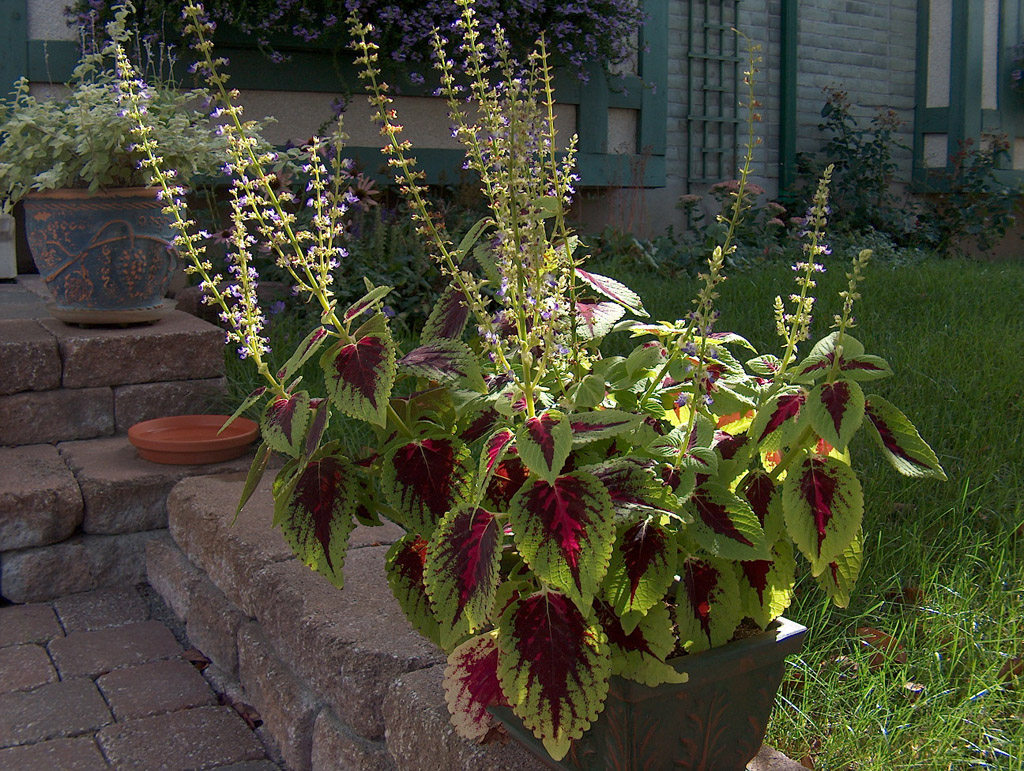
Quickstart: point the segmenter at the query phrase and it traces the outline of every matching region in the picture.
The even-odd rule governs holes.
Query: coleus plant
[[[681,321],[651,321],[636,293],[612,278],[585,270],[583,248],[566,224],[565,209],[572,194],[574,139],[559,147],[544,38],[521,68],[511,59],[500,28],[484,46],[470,0],[456,0],[462,9],[459,49],[468,83],[461,86],[444,40],[435,33],[440,80],[469,168],[478,174],[490,211],[456,246],[431,208],[380,75],[368,26],[351,19],[367,86],[398,182],[448,281],[413,348],[398,348],[381,305],[391,287],[370,285],[360,302],[338,308],[330,288],[342,257],[344,198],[325,166],[322,141],[309,147],[311,231],[296,230],[292,202],[272,184],[272,154],[260,154],[213,54],[200,5],[185,5],[201,68],[219,94],[231,148],[234,284],[226,291],[203,257],[203,234],[194,230],[145,122],[145,94],[122,56],[125,109],[138,116],[138,141],[179,229],[179,242],[238,343],[267,381],[238,411],[262,404],[262,444],[245,485],[240,510],[276,452],[288,458],[274,482],[275,522],[302,561],[340,587],[348,538],[357,523],[396,522],[406,533],[387,552],[387,578],[410,623],[449,654],[444,686],[455,724],[463,735],[480,739],[493,727],[489,706],[510,706],[557,760],[600,714],[613,674],[651,685],[682,680],[671,659],[729,643],[741,626],[766,628],[791,602],[798,553],[836,604],[846,605],[861,566],[863,497],[849,448],[855,434],[866,432],[898,472],[911,476],[945,478],[935,455],[901,411],[864,385],[893,373],[852,336],[854,302],[869,252],[855,259],[833,331],[806,351],[827,210],[827,172],[808,215],[805,250],[789,306],[778,298],[773,317],[782,340],[781,355],[757,353],[742,336],[714,330],[716,291],[742,215],[754,141],[748,145],[723,244],[714,250],[694,305]],[[302,292],[322,308],[321,322],[282,366],[272,366],[256,298],[250,252],[261,237]],[[331,421],[360,420],[374,427],[378,445],[366,454],[323,439]],[[629,356],[601,356],[600,342],[613,331],[639,338]],[[317,356],[327,391],[315,395],[304,389],[297,372]]]

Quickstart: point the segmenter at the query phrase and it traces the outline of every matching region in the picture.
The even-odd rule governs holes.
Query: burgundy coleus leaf
[[[327,350],[321,358],[320,363],[325,375],[325,383],[330,399],[345,415],[381,426],[385,425],[388,402],[396,374],[396,349],[382,316],[380,321],[373,326],[373,331],[361,336],[349,343],[339,342]]]
[[[468,426],[459,434],[459,438],[468,444],[472,443],[488,434],[494,427],[501,417],[497,411],[490,407],[488,407],[474,414],[474,415]]]
[[[411,350],[397,361],[399,367],[415,376],[452,383],[462,383],[479,392],[486,393],[486,389],[478,362],[467,344],[460,340],[446,339],[439,339]]]
[[[850,466],[830,456],[808,455],[799,464],[789,469],[782,491],[783,512],[788,533],[798,548],[811,563],[813,575],[818,575],[850,545],[860,528],[863,512],[863,495],[860,483]]]
[[[483,628],[488,624],[499,580],[498,570],[501,554],[503,527],[493,514],[481,508],[470,505],[452,510],[442,521],[431,538],[427,553],[425,583],[435,617],[439,620],[442,648],[449,650],[464,637]]]
[[[552,484],[540,479],[526,484],[511,501],[509,522],[515,535],[516,544],[525,561],[542,580],[566,593],[582,608],[588,608],[606,573],[614,539],[612,507],[610,497],[602,484],[591,474],[579,471],[556,478]]]
[[[933,450],[921,437],[917,430],[901,411],[883,398],[873,394],[866,399],[865,410],[872,434],[890,463],[901,474],[912,477],[935,478],[945,481],[947,478]]]
[[[407,530],[429,538],[440,521],[452,508],[469,499],[470,485],[472,475],[469,451],[461,441],[447,437],[420,439],[395,447],[385,455],[382,466],[381,488],[388,503],[398,511]]]
[[[672,532],[651,519],[642,520],[620,527],[611,553],[608,570],[603,583],[603,593],[619,617],[630,611],[645,614],[652,608],[661,604],[668,589],[674,579],[678,546]]]
[[[385,569],[388,582],[393,594],[406,617],[419,633],[440,647],[440,632],[438,622],[432,613],[424,579],[428,545],[428,541],[414,533],[409,533],[394,543],[389,549],[386,556]]]
[[[604,705],[611,673],[610,653],[603,631],[595,624],[566,596],[549,591],[535,593],[511,604],[501,618],[498,633],[498,677],[502,692],[509,697],[513,711],[544,745],[549,755],[557,762],[565,756],[573,740],[579,739],[596,719]]]
[[[292,457],[297,457],[302,454],[307,427],[310,417],[310,398],[308,392],[302,391],[297,393],[271,398],[262,415],[260,423],[263,439],[273,450]]]
[[[731,638],[743,615],[736,569],[733,562],[714,558],[700,559],[691,557],[685,561],[680,570],[680,579],[677,590],[676,619],[680,645],[691,654],[722,645]]]
[[[621,676],[652,687],[668,682],[681,683],[687,680],[686,674],[679,672],[666,662],[666,658],[672,654],[676,643],[671,616],[663,601],[651,608],[628,633],[612,607],[598,600],[595,604],[596,615],[607,637],[611,655],[612,674]]]
[[[750,505],[751,509],[756,515],[769,543],[773,543],[783,536],[785,526],[782,514],[781,491],[780,487],[772,478],[770,474],[760,470],[752,471],[737,491]]]
[[[643,307],[641,299],[635,292],[619,282],[608,277],[576,268],[575,273],[582,281],[598,293],[619,304],[641,317],[648,317],[649,315]]]
[[[517,455],[501,460],[496,466],[490,479],[484,499],[498,511],[507,511],[513,498],[530,477],[529,471]]]
[[[664,480],[653,463],[629,458],[621,458],[584,469],[592,474],[604,485],[610,496],[615,514],[619,517],[650,514],[665,515],[690,522],[690,518],[685,516],[676,492],[682,480],[678,472],[670,465],[664,466],[664,472],[676,476],[670,481]],[[683,496],[689,495],[689,489],[681,489]]]
[[[305,454],[310,457],[316,452],[320,445],[330,418],[330,409],[328,400],[320,398],[310,399],[310,408],[312,412],[312,417],[305,437]]]
[[[604,338],[614,326],[625,314],[625,308],[615,302],[600,302],[596,303],[578,302],[576,305],[578,317],[578,333],[581,339],[587,340]]]
[[[560,474],[572,448],[572,428],[567,416],[556,410],[547,410],[534,417],[528,417],[519,427],[516,432],[516,446],[520,457],[530,471],[550,483]]]
[[[457,732],[466,739],[479,742],[498,725],[498,721],[487,709],[493,706],[510,706],[502,691],[497,673],[499,655],[498,632],[494,630],[465,641],[449,654],[444,674],[443,687],[452,722]]]
[[[744,615],[754,620],[762,629],[784,612],[791,602],[795,580],[795,572],[796,566],[792,544],[787,538],[774,543],[769,560],[740,561],[739,581]]]
[[[515,433],[511,428],[503,427],[491,433],[484,442],[480,459],[476,482],[478,493],[486,491],[490,484],[492,479],[500,464],[510,450],[514,450]]]
[[[837,607],[846,608],[850,601],[852,590],[859,576],[863,558],[863,532],[859,530],[850,545],[845,549],[815,577],[817,582],[825,591]]]
[[[343,566],[349,535],[354,528],[355,501],[358,488],[355,468],[347,458],[339,455],[325,455],[311,460],[292,474],[286,483],[275,485],[274,494],[275,503],[274,524],[280,526],[285,539],[301,562],[327,578],[334,586],[343,587]]]
[[[814,387],[808,396],[805,409],[812,426],[819,436],[841,452],[845,451],[852,437],[863,422],[865,401],[863,391],[855,381],[838,380],[832,383],[821,383]]]
[[[328,338],[330,334],[322,327],[317,327],[308,334],[288,360],[277,373],[278,381],[287,382],[302,366],[311,356],[315,354]]]
[[[455,340],[460,339],[470,316],[470,311],[464,295],[454,284],[450,284],[443,292],[433,307],[427,319],[421,334],[421,343],[426,344],[441,340]]]
[[[760,444],[782,427],[786,422],[798,417],[801,410],[807,399],[807,392],[800,390],[795,392],[781,393],[773,397],[759,409],[750,428],[750,435],[756,437],[756,441]]]
[[[350,306],[343,314],[343,321],[347,323],[370,310],[374,308],[394,288],[387,286],[371,287],[366,294]]]
[[[571,414],[567,416],[572,432],[572,440],[575,445],[615,437],[633,430],[643,422],[645,416],[621,410],[609,409],[584,412]]]
[[[759,520],[746,499],[740,497],[719,482],[706,481],[698,485],[691,498],[696,517],[689,531],[702,549],[712,556],[733,560],[763,559],[768,557],[770,546]]]

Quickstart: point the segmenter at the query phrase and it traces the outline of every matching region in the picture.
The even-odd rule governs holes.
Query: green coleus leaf
[[[472,474],[470,451],[461,441],[447,437],[422,438],[395,447],[386,454],[382,462],[381,487],[386,501],[398,511],[407,530],[429,538],[438,524],[450,510],[470,499]]]
[[[327,330],[318,326],[306,336],[289,359],[280,369],[277,374],[277,378],[282,382],[286,382],[297,373],[304,363],[315,354],[329,337]]]
[[[744,615],[751,618],[763,629],[772,621],[783,613],[792,600],[796,566],[792,543],[786,538],[775,543],[772,547],[770,560],[740,561],[739,581]]]
[[[598,619],[607,636],[611,655],[612,673],[652,687],[665,683],[685,683],[689,676],[674,669],[666,660],[674,650],[676,641],[669,612],[663,601],[654,606],[627,632],[620,620],[610,605],[599,601],[595,605]]]
[[[301,456],[305,445],[304,441],[311,413],[309,393],[302,391],[286,396],[273,398],[268,402],[260,421],[261,432],[263,439],[273,450],[292,457]]]
[[[452,510],[441,522],[431,538],[426,560],[425,583],[435,617],[439,622],[442,647],[448,650],[462,638],[483,628],[488,624],[499,580],[498,570],[501,554],[503,527],[493,514],[477,506],[464,506]]]
[[[516,494],[509,506],[509,520],[519,552],[530,567],[540,578],[568,595],[582,608],[589,608],[606,573],[614,539],[612,506],[610,497],[604,486],[591,474],[578,471],[557,478],[551,483],[541,479],[525,484]]]
[[[343,586],[343,565],[348,546],[349,535],[355,526],[354,520],[358,487],[356,467],[342,455],[322,454],[297,467],[287,484],[275,486],[274,495],[275,504],[274,523],[280,526],[285,539],[301,562],[322,575],[339,588]]]
[[[348,308],[343,315],[343,322],[350,322],[359,316],[375,307],[394,288],[389,286],[379,286],[370,288],[367,293]]]
[[[774,377],[781,367],[781,361],[777,356],[770,354],[766,354],[747,360],[746,365],[747,369],[753,374],[768,378]]]
[[[606,395],[606,386],[603,379],[592,374],[587,374],[572,392],[573,405],[579,409],[598,407],[604,400]]]
[[[862,565],[863,555],[863,531],[858,531],[857,535],[846,549],[825,567],[823,571],[815,577],[817,582],[825,591],[837,607],[844,608],[848,606],[853,588],[859,576]]]
[[[444,674],[443,687],[452,722],[457,732],[466,739],[479,742],[499,723],[487,708],[494,706],[510,706],[501,689],[497,673],[499,655],[498,631],[494,630],[465,641],[449,654]]]
[[[838,330],[831,333],[818,341],[813,347],[809,355],[809,357],[825,356],[836,351],[840,333]],[[842,342],[842,354],[848,356],[863,356],[865,352],[864,345],[847,333],[843,333]]]
[[[610,409],[569,414],[567,418],[571,427],[573,443],[577,445],[594,441],[612,438],[634,430],[644,419],[643,415],[617,410]]]
[[[219,433],[225,430],[239,417],[262,398],[266,394],[268,389],[265,387],[259,387],[248,395],[221,427],[218,432]]]
[[[499,651],[498,676],[502,692],[508,697],[514,712],[544,745],[553,760],[561,760],[567,753],[573,740],[579,739],[596,719],[604,705],[611,673],[610,653],[604,632],[598,624],[592,621],[566,596],[553,592],[539,592],[513,602],[501,617],[498,638]]]
[[[432,613],[424,579],[428,544],[427,540],[415,533],[409,533],[394,543],[387,552],[385,563],[386,574],[389,585],[405,616],[419,633],[441,648],[439,623]]]
[[[665,362],[666,352],[660,341],[648,341],[639,345],[630,353],[625,362],[626,371],[630,376],[634,376],[638,373],[661,366]]]
[[[478,392],[483,393],[487,391],[477,359],[466,343],[456,339],[438,339],[409,351],[396,362],[400,368],[416,376],[434,380],[452,383],[461,383]]]
[[[432,309],[425,323],[421,336],[421,343],[425,345],[440,340],[456,340],[460,339],[470,316],[470,311],[464,295],[460,289],[453,283],[444,289]]]
[[[872,434],[890,463],[897,471],[906,476],[922,478],[935,478],[945,481],[947,478],[933,450],[921,437],[917,430],[900,410],[880,396],[873,394],[866,398],[865,410]]]
[[[787,531],[798,548],[810,562],[815,575],[820,573],[850,545],[860,528],[863,514],[863,492],[859,481],[850,466],[832,457],[809,455],[788,472],[782,491],[783,509]]]
[[[271,448],[263,441],[257,450],[247,475],[235,514],[236,518],[257,488],[265,473],[272,453]]]
[[[691,654],[722,645],[731,639],[743,615],[738,579],[733,562],[711,558],[703,559],[691,557],[684,562],[681,568],[676,600],[676,619],[680,645]]]
[[[814,387],[808,396],[805,408],[811,424],[820,437],[841,452],[845,451],[852,437],[863,422],[865,406],[864,393],[855,381],[838,380],[832,383],[821,383]]]
[[[718,482],[708,481],[698,485],[691,498],[696,517],[688,532],[706,553],[714,557],[733,560],[745,560],[764,559],[768,557],[770,545],[758,518],[748,501],[740,497]]]
[[[678,547],[672,532],[651,519],[642,520],[619,527],[610,558],[608,570],[603,583],[603,593],[617,616],[632,612],[644,614],[656,606],[660,606],[667,591],[674,580]]]
[[[516,445],[520,458],[530,471],[548,482],[552,482],[559,475],[572,448],[572,427],[566,416],[557,410],[547,410],[534,417],[527,418],[516,432]]]
[[[325,383],[329,398],[345,415],[381,426],[385,425],[389,397],[395,380],[396,370],[396,349],[382,313],[378,315],[357,332],[354,341],[350,343],[338,342],[326,351],[319,361],[325,374]]]

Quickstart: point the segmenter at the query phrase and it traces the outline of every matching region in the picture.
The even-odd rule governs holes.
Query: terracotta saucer
[[[225,415],[182,415],[151,420],[138,423],[129,428],[128,434],[129,440],[137,449],[140,457],[155,463],[185,465],[216,463],[232,459],[244,454],[259,432],[258,424],[249,419],[238,418],[222,432],[218,433],[229,417]]]

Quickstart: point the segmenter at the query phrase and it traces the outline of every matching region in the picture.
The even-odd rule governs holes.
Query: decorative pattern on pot
[[[61,310],[126,311],[153,308],[161,304],[176,264],[175,251],[169,246],[173,233],[152,188],[127,188],[93,194],[83,190],[63,190],[32,194],[24,199],[27,240],[36,265]]]

